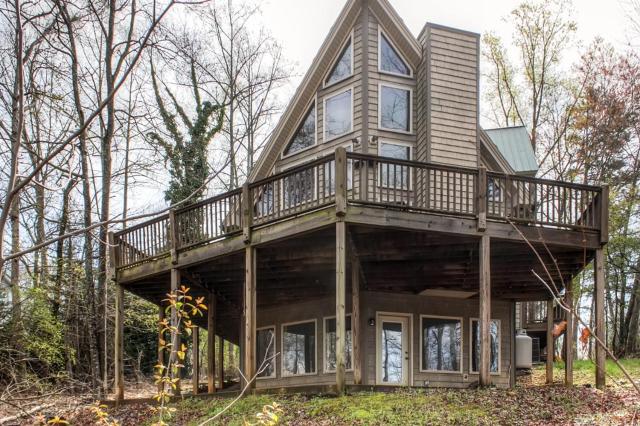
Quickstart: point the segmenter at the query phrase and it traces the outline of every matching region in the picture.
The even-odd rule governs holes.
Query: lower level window
[[[282,338],[283,375],[298,375],[316,373],[316,322],[312,321],[299,323],[283,325]]]
[[[325,371],[331,372],[336,370],[336,318],[327,318],[325,321]],[[346,370],[352,369],[352,336],[351,317],[349,314],[346,318],[345,357],[345,366]]]
[[[422,335],[422,370],[435,371],[461,371],[461,333],[462,323],[461,319],[455,318],[429,317],[422,317],[421,321]]]
[[[257,348],[256,369],[258,373],[258,377],[275,377],[276,373],[275,364],[275,328],[271,327],[268,328],[258,329],[256,333],[256,344]]]
[[[491,320],[489,324],[490,344],[490,372],[495,373],[499,372],[500,346],[500,320]],[[480,345],[480,337],[479,320],[473,319],[471,322],[471,331],[472,335],[471,344],[471,372],[478,372],[480,363],[480,354],[481,350]]]

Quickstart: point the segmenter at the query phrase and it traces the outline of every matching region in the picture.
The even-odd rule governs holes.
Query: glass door
[[[408,326],[408,318],[400,316],[389,316],[385,315],[378,318],[377,331],[377,384],[388,385],[397,385],[404,386],[408,385],[410,353],[409,347]]]

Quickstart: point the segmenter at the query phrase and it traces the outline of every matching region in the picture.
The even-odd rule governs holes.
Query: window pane
[[[345,91],[327,99],[325,105],[326,109],[325,114],[325,139],[330,139],[351,131],[352,126],[351,101],[352,92],[351,89]]]
[[[380,69],[383,71],[405,75],[410,75],[410,71],[408,67],[397,52],[391,45],[386,37],[381,33],[380,40]]]
[[[383,382],[399,383],[402,382],[403,376],[402,332],[402,323],[390,322],[385,321],[382,325],[381,330],[381,349],[381,376]]]
[[[310,169],[306,169],[285,177],[283,180],[283,208],[285,209],[290,208],[309,201],[313,200],[314,196],[315,169],[311,168]]]
[[[271,328],[267,329],[257,330],[256,335],[257,352],[256,367],[256,371],[258,371],[258,377],[270,377],[275,375],[275,361],[274,357],[275,351],[275,329]],[[262,367],[262,372],[259,371]]]
[[[334,371],[336,368],[336,318],[325,319],[325,370],[330,371]],[[351,316],[346,316],[345,359],[345,365],[346,369],[352,369],[352,341],[351,320]]]
[[[385,86],[381,86],[381,127],[388,129],[406,131],[410,131],[410,90]]]
[[[296,152],[314,145],[315,141],[315,133],[316,129],[315,116],[316,116],[315,109],[315,103],[308,113],[293,139],[285,151],[285,155]]]
[[[498,372],[498,368],[500,344],[500,339],[499,322],[496,320],[491,320],[489,329],[491,338],[490,345],[491,358],[490,359],[490,372]],[[477,372],[480,364],[480,350],[479,327],[479,322],[476,320],[472,320],[472,371]]]
[[[283,331],[283,342],[282,346],[283,358],[283,373],[289,375],[295,375],[315,372],[315,360],[316,356],[315,351],[315,322],[304,323],[284,326]]]
[[[461,363],[461,321],[454,319],[428,318],[422,318],[422,340],[423,344],[422,353],[422,369],[427,370],[450,371],[459,371]]]
[[[348,77],[352,74],[352,46],[350,40],[341,53],[340,59],[338,61],[335,65],[332,71],[326,81],[326,84],[331,84],[338,81],[342,80]]]
[[[381,162],[380,167],[380,172],[381,186],[389,188],[405,189],[409,189],[410,175],[410,168],[407,166]],[[403,160],[410,160],[410,146],[387,143],[382,142],[380,146],[380,156]]]

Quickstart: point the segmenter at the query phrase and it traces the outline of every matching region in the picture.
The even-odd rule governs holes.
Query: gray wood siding
[[[418,71],[417,104],[418,115],[422,118],[417,130],[418,137],[417,158],[424,161],[471,167],[477,167],[479,163],[477,130],[478,124],[478,36],[468,33],[429,24],[421,35],[420,41],[423,46],[423,59]]]
[[[413,386],[444,387],[467,387],[478,379],[478,375],[470,372],[470,318],[478,318],[478,299],[467,300],[372,292],[362,292],[360,320],[363,384],[374,385],[376,380],[376,327],[368,325],[369,318],[376,318],[376,312],[393,312],[411,315],[412,338],[411,343],[411,378]],[[256,388],[320,384],[335,384],[335,373],[324,373],[324,318],[335,316],[335,298],[325,298],[307,302],[263,309],[258,308],[257,317],[257,327],[276,326],[276,352],[282,352],[282,342],[281,325],[285,323],[310,320],[316,320],[317,373],[313,374],[293,377],[282,377],[282,365],[280,356],[276,363],[277,378],[262,378],[257,381]],[[420,371],[420,315],[429,315],[462,317],[463,321],[462,355],[463,373],[437,373]],[[492,319],[500,319],[501,355],[500,375],[492,375],[493,383],[499,387],[508,387],[510,370],[512,366],[511,355],[511,335],[515,332],[511,320],[511,302],[499,300],[492,300]],[[347,291],[347,314],[351,313],[350,291]],[[352,373],[347,371],[347,383],[353,383]]]

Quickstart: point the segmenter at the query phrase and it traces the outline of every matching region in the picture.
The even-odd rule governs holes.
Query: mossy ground
[[[590,361],[577,361],[575,365],[575,388],[568,389],[562,386],[563,364],[557,364],[555,370],[557,381],[552,387],[544,385],[544,366],[536,367],[531,376],[521,377],[516,389],[504,390],[496,389],[444,390],[432,389],[419,390],[403,389],[391,393],[363,392],[345,396],[261,395],[243,397],[213,424],[230,425],[243,425],[247,422],[254,423],[263,406],[276,402],[282,407],[281,424],[296,425],[502,425],[595,424],[633,424],[640,415],[635,414],[640,407],[640,398],[633,392],[628,384],[617,385],[612,383],[612,378],[622,383],[622,374],[612,362],[607,365],[610,386],[606,393],[593,388],[594,367]],[[225,398],[188,400],[175,404],[176,413],[170,424],[183,425],[195,425],[221,411],[231,400]],[[633,376],[640,378],[640,360],[626,360],[624,364]],[[118,412],[113,412],[115,418],[119,417]],[[151,423],[153,419],[147,418],[147,424]]]

